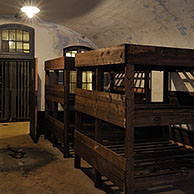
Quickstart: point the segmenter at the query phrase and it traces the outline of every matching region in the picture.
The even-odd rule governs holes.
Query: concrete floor
[[[41,136],[37,145],[33,143],[29,135],[29,122],[18,122],[16,123],[0,123],[0,194],[73,194],[92,194],[114,193],[119,194],[123,192],[103,178],[103,186],[99,189],[95,188],[92,179],[92,170],[86,162],[82,161],[82,170],[75,169],[73,158],[64,159],[62,153],[57,148],[53,148],[51,144]],[[187,181],[187,185],[182,182],[172,185],[169,181],[169,184],[163,184],[155,185],[155,187],[149,188],[143,191],[137,191],[137,194],[155,194],[153,193],[162,194],[194,194],[193,178]]]
[[[52,147],[51,143],[46,140],[41,136],[38,144],[34,144],[31,140],[29,134],[29,122],[18,122],[16,123],[0,123],[0,194],[64,194],[81,194],[79,193],[90,194],[92,193],[97,194],[102,194],[106,192],[95,188],[92,181],[84,172],[80,170],[74,169],[73,164],[73,158],[68,159],[64,159],[62,154],[57,149]]]

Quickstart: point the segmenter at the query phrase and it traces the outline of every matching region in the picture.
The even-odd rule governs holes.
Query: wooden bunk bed
[[[84,52],[93,49],[88,47],[82,46],[71,46],[63,49],[64,57],[61,57],[45,61],[45,113],[45,138],[49,139],[53,144],[54,147],[58,147],[64,154],[64,157],[70,157],[70,148],[73,155],[73,141],[75,117],[74,105],[75,99],[76,77],[76,71],[74,67],[74,62],[76,53]],[[87,121],[91,119],[86,117],[84,118],[88,126]]]
[[[70,57],[62,57],[46,61],[45,64],[45,138],[49,139],[54,144],[52,145],[57,147],[64,153],[64,157],[68,157],[70,152],[69,151],[69,144],[73,142],[74,116],[74,102],[75,94],[71,93],[71,89],[74,83],[71,83],[70,80],[71,73],[76,73],[74,66],[74,58]],[[76,80],[71,80],[74,81]]]
[[[184,71],[194,71],[194,50],[151,46],[131,45],[120,45],[113,47],[100,49],[83,53],[77,54],[75,60],[75,66],[77,69],[77,86],[75,100],[75,108],[76,112],[75,119],[75,132],[74,136],[75,158],[75,168],[80,168],[81,157],[95,168],[94,178],[95,186],[100,186],[101,182],[101,175],[105,176],[126,193],[134,193],[137,188],[145,187],[160,179],[167,181],[172,179],[168,179],[172,175],[174,180],[189,174],[194,166],[193,162],[194,156],[193,150],[177,144],[170,141],[172,136],[168,134],[173,124],[194,123],[194,104],[181,103],[175,92],[169,91],[168,86],[169,72]],[[153,70],[158,71],[163,71],[163,98],[162,102],[151,102],[151,73]],[[120,89],[113,84],[111,86],[111,75],[109,80],[110,84],[109,90],[105,93],[104,80],[105,72],[122,72],[124,75],[124,87]],[[91,91],[82,89],[82,71],[93,71],[96,78],[95,90]],[[95,130],[92,129],[89,135],[84,130],[82,117],[86,114],[95,118]],[[136,88],[134,84],[134,74],[138,72],[144,72],[144,88]],[[193,100],[193,95],[189,95],[189,99]],[[178,174],[182,176],[174,176]]]

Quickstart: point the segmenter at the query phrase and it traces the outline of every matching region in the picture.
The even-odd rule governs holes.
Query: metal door
[[[30,120],[30,135],[35,143],[37,141],[39,135],[37,129],[37,71],[37,59],[28,60],[6,59],[0,59],[0,121],[11,121],[26,120]]]
[[[24,120],[29,120],[30,118],[30,60],[8,60],[2,59],[4,60],[0,60],[0,120],[3,121]]]

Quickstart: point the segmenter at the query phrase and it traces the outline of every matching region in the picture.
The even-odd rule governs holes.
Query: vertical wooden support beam
[[[69,102],[69,90],[70,74],[70,67],[66,60],[66,56],[64,59],[65,60],[64,64],[65,62],[64,77],[64,138],[63,136],[64,142],[64,157],[69,157],[69,116],[70,114],[69,105],[70,107]]]
[[[75,129],[79,131],[81,130],[82,126],[82,117],[81,113],[76,111],[75,114]],[[74,146],[75,150],[74,165],[75,168],[79,169],[81,166],[81,158],[76,152],[76,142]]]
[[[126,165],[125,187],[125,193],[128,194],[132,194],[135,192],[134,177],[134,90],[134,65],[130,64],[126,64],[125,71],[125,84],[126,104],[126,120],[125,139],[125,156],[127,164]]]
[[[151,98],[150,83],[150,72],[149,71],[145,71],[145,90],[146,100],[147,104],[149,102],[151,102]]]
[[[102,126],[102,121],[99,119],[95,119],[95,140],[100,143],[102,142],[103,133]],[[103,71],[101,67],[98,67],[96,70],[96,90],[101,91],[103,90]],[[94,169],[94,179],[95,187],[100,187],[101,185],[101,179],[102,175],[97,171],[99,170]]]
[[[76,111],[75,112],[75,129],[79,131],[81,131],[82,127],[82,116],[80,112]],[[74,145],[75,147],[75,152],[74,163],[74,167],[76,168],[80,168],[81,166],[81,158],[80,156],[76,154],[76,144]],[[77,88],[81,88],[82,86],[82,73],[81,69],[78,68],[77,71]],[[74,141],[75,143],[75,140]]]
[[[59,104],[55,102],[51,103],[53,104],[52,111],[53,109],[53,115],[56,119],[57,117],[58,105]],[[54,77],[53,75],[54,78],[53,83],[54,85],[58,85],[58,77],[59,73],[58,75],[58,70],[54,70]]]
[[[164,103],[168,103],[168,71],[164,71],[164,78],[163,82],[164,80],[163,88],[164,86],[163,93],[164,99],[163,97]]]
[[[56,102],[52,102],[52,107],[53,115],[56,119],[58,115],[57,116],[58,107],[58,103]],[[54,70],[54,73],[53,80],[54,78],[53,83],[54,85],[58,85],[58,74],[59,76],[58,70]],[[52,144],[53,142],[53,147],[57,147],[58,142],[58,138],[57,137],[53,135],[53,140]]]
[[[164,71],[163,84],[163,99],[164,103],[168,103],[169,102],[168,95],[168,71]],[[166,137],[166,133],[168,132],[168,137],[170,135],[169,132],[169,126],[163,126],[162,131],[163,129],[162,134],[163,132],[163,137],[167,138]]]

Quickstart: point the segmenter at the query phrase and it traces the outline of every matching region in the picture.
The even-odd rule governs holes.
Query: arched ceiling
[[[38,20],[43,20],[52,22],[66,26],[82,34],[94,42],[97,46],[101,47],[124,43],[133,43],[153,45],[159,45],[194,48],[194,0],[68,0],[42,0],[38,1],[40,5],[41,11],[38,16]],[[0,15],[7,15],[16,14],[22,1],[14,0],[1,0],[0,7]]]

